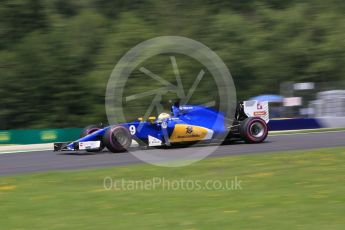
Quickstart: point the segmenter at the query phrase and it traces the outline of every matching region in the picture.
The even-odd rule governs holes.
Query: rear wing
[[[269,108],[268,101],[258,102],[260,101],[244,101],[243,104],[243,110],[246,116],[249,117],[259,117],[265,121],[267,124],[269,121]]]

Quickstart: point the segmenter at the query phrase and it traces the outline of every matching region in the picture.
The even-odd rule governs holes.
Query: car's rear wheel
[[[101,129],[102,129],[102,127],[98,125],[90,125],[86,127],[85,127],[81,133],[80,136],[82,138]],[[88,152],[98,152],[102,151],[105,147],[105,146],[103,142],[102,137],[99,137],[97,140],[101,141],[101,143],[99,148],[90,150],[85,150]]]
[[[115,153],[127,151],[127,150],[130,146],[132,142],[132,137],[128,129],[122,126],[113,126],[108,129],[105,133],[103,137],[103,141],[105,145],[110,151]]]
[[[268,128],[266,123],[263,119],[255,117],[249,117],[251,118],[246,118],[240,125],[240,135],[243,140],[248,143],[259,143],[263,142],[266,138],[268,134]]]

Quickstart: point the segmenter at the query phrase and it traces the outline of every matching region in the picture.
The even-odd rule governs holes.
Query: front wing
[[[89,150],[95,150],[100,148],[101,142],[102,141],[86,141],[84,142],[71,142],[73,143],[67,142],[60,142],[54,143],[54,151],[70,151]]]

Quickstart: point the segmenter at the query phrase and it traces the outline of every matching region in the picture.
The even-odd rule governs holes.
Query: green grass
[[[332,148],[297,152],[238,156],[207,159],[184,168],[164,168],[147,165],[136,165],[121,167],[64,172],[51,172],[4,177],[0,177],[0,229],[150,229],[281,229],[343,229],[345,225],[344,215],[345,211],[345,166],[345,148]],[[107,176],[116,179],[139,181],[159,177],[171,182],[182,178],[186,180],[199,180],[203,183],[208,180],[219,180],[223,183],[236,177],[241,181],[242,190],[229,191],[219,190],[183,190],[169,191],[160,186],[152,190],[129,191],[119,190],[104,190],[103,179]]]

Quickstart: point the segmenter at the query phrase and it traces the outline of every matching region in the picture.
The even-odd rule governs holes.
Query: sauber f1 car
[[[133,139],[142,146],[170,146],[183,143],[208,142],[221,142],[231,140],[242,140],[248,143],[261,143],[266,139],[268,132],[267,124],[269,120],[268,102],[248,101],[238,103],[234,119],[230,121],[225,118],[224,114],[211,108],[201,106],[189,105],[180,105],[176,102],[171,108],[171,114],[165,113],[161,113],[157,118],[151,117],[146,121],[141,118],[133,122],[120,124],[104,127],[96,125],[91,125],[85,128],[81,134],[81,138],[75,141],[68,143],[54,143],[54,151],[77,151],[81,150],[91,152],[97,152],[101,151],[105,148],[114,153],[126,151],[132,144]]]

